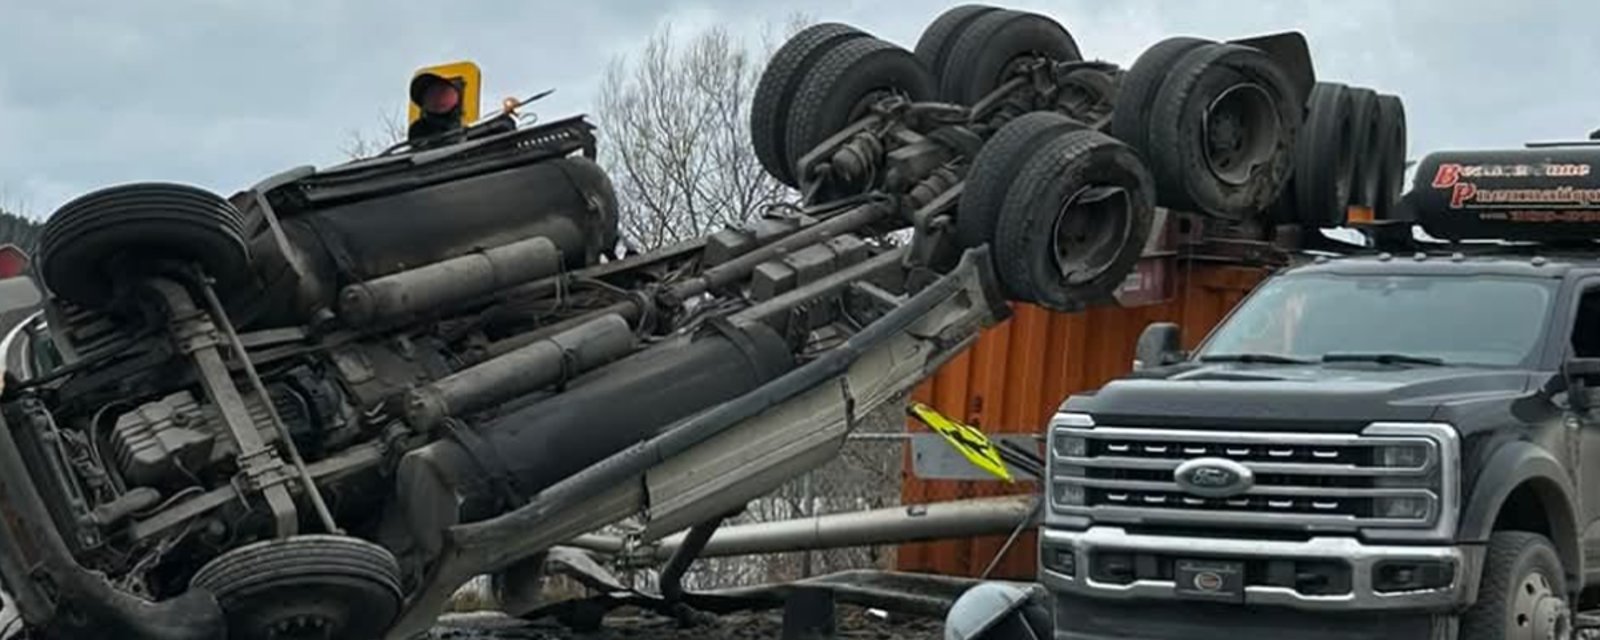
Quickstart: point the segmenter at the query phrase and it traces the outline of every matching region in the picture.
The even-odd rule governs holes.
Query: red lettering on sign
[[[1456,184],[1460,176],[1461,170],[1461,165],[1450,163],[1440,165],[1432,184],[1433,187],[1441,189],[1450,187]]]
[[[1473,198],[1477,191],[1476,187],[1474,183],[1458,183],[1453,186],[1451,198],[1450,208],[1461,208],[1465,202]]]

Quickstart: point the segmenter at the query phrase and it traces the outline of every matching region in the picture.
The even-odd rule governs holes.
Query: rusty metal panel
[[[1165,320],[1181,324],[1186,348],[1193,348],[1267,273],[1261,268],[1207,264],[1169,258],[1161,273],[1171,278],[1170,295],[1163,301],[1141,295],[1142,306],[1095,308],[1076,314],[1057,314],[1029,305],[1018,305],[1013,319],[986,332],[975,344],[914,390],[913,399],[930,405],[941,412],[996,433],[1039,433],[1062,400],[1072,393],[1095,388],[1130,370],[1136,339],[1147,323]],[[899,570],[979,577],[1004,547],[1007,535],[981,538],[901,545],[896,564]],[[1034,484],[920,479],[913,474],[909,453],[902,477],[902,500],[909,504],[1036,491]],[[1035,537],[1030,531],[1018,538],[989,575],[996,578],[1027,579],[1034,575]],[[907,431],[922,432],[926,428],[909,420]]]

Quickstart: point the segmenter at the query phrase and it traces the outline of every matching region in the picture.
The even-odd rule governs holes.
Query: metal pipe
[[[584,324],[471,367],[411,391],[404,404],[408,424],[418,429],[430,429],[440,424],[447,416],[471,413],[561,381],[609,362],[630,352],[634,345],[634,335],[628,322],[621,315],[611,314],[594,319]]]
[[[507,287],[549,276],[560,271],[562,254],[556,244],[547,237],[538,236],[346,286],[340,293],[340,317],[353,326],[375,321],[399,318],[476,298]]]
[[[1008,534],[1022,525],[1032,526],[1037,519],[1032,494],[934,503],[825,515],[808,518],[721,527],[712,535],[698,557],[721,557],[905,543],[954,538]],[[633,551],[644,560],[666,560],[688,542],[691,532],[679,533]],[[611,554],[626,553],[623,540],[614,536],[587,534],[572,539],[566,545]]]
[[[672,285],[664,291],[665,299],[675,304],[737,281],[747,276],[758,266],[782,255],[833,236],[853,231],[881,219],[894,210],[888,203],[871,203],[860,206],[791,234],[718,265],[707,269],[698,276]]]
[[[683,597],[682,578],[712,536],[723,522],[723,517],[695,524],[686,534],[682,543],[671,556],[660,575],[660,593],[667,602],[677,602]]]

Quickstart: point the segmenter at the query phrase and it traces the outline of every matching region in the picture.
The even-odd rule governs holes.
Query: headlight
[[[1062,482],[1053,482],[1051,494],[1053,503],[1059,506],[1081,506],[1085,504],[1085,492],[1083,486]]]
[[[1429,452],[1427,446],[1420,444],[1397,444],[1376,447],[1375,463],[1377,467],[1392,468],[1409,468],[1414,469],[1421,468],[1428,463]]]
[[[1081,458],[1087,455],[1087,438],[1062,434],[1057,434],[1054,439],[1054,448],[1057,456],[1072,458]]]
[[[1374,502],[1374,515],[1379,518],[1401,520],[1424,521],[1430,518],[1432,501],[1428,498],[1416,496],[1398,497],[1377,498]]]

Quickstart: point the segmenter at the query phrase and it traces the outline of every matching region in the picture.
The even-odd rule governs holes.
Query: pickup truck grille
[[[1050,464],[1052,506],[1059,513],[1090,516],[1092,520],[1122,523],[1282,527],[1319,530],[1382,527],[1430,528],[1438,524],[1452,494],[1445,477],[1454,473],[1455,434],[1442,425],[1387,425],[1358,434],[1325,434],[1123,428],[1066,423],[1058,419],[1052,433]],[[1186,470],[1200,467],[1235,471],[1221,488],[1196,485]]]

